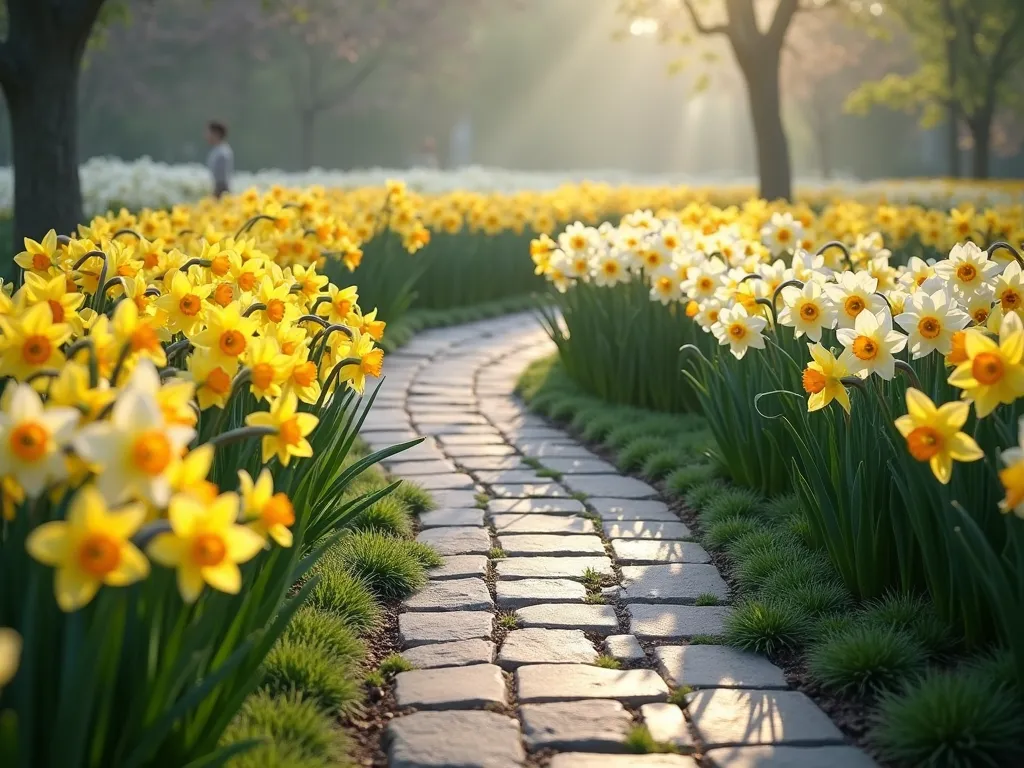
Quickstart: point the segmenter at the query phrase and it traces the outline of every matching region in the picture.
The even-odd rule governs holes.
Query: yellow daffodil
[[[807,345],[812,358],[802,374],[803,389],[809,394],[808,411],[812,412],[823,409],[835,399],[848,414],[852,410],[848,393],[841,380],[849,374],[844,364],[818,342]]]
[[[69,292],[67,288],[67,281],[63,275],[49,276],[42,276],[34,272],[26,272],[24,276],[25,284],[19,295],[27,306],[38,304],[46,304],[50,309],[53,323],[67,323],[74,333],[81,334],[84,328],[79,312],[86,299],[85,295],[77,291]]]
[[[214,458],[214,448],[209,444],[203,444],[187,454],[171,473],[171,489],[176,494],[186,494],[192,496],[205,505],[212,503],[220,493],[216,484],[207,480]]]
[[[88,424],[75,437],[74,446],[77,453],[99,469],[95,484],[106,497],[115,503],[127,498],[141,498],[159,507],[166,506],[171,494],[170,477],[180,460],[185,448],[195,434],[194,429],[183,425],[168,424],[158,403],[152,395],[137,388],[128,388],[120,394],[112,409],[109,419]]]
[[[233,379],[230,370],[224,367],[216,357],[207,350],[200,349],[190,355],[187,361],[189,375],[195,385],[197,399],[200,409],[204,411],[212,407],[224,408],[231,394]]]
[[[250,385],[252,393],[256,398],[271,401],[281,394],[281,386],[289,377],[291,373],[292,358],[282,353],[276,339],[272,337],[260,337],[252,340],[247,346],[244,361],[250,372]]]
[[[22,645],[21,636],[11,628],[0,628],[0,690],[14,678],[18,668]]]
[[[57,260],[58,243],[56,231],[51,229],[44,237],[40,243],[28,238],[24,239],[25,250],[15,256],[14,260],[17,265],[27,272],[32,272],[42,276],[48,276]]]
[[[289,391],[283,394],[272,403],[269,411],[252,413],[247,416],[245,422],[248,426],[267,427],[275,429],[275,434],[263,437],[262,444],[263,459],[265,463],[276,455],[282,466],[288,466],[292,457],[308,457],[313,455],[312,447],[306,438],[320,421],[313,414],[297,412],[298,400],[295,392]]]
[[[152,319],[141,315],[135,302],[128,300],[121,300],[114,311],[112,322],[112,330],[125,358],[125,366],[131,368],[133,362],[139,359],[151,360],[156,366],[163,367],[168,363],[161,337],[167,334],[158,329]]]
[[[130,540],[143,524],[146,512],[142,505],[134,504],[114,510],[109,509],[102,495],[93,487],[85,486],[77,493],[68,510],[67,520],[44,523],[30,533],[26,541],[26,548],[33,558],[56,569],[54,588],[58,604],[63,611],[74,611],[90,602],[101,586],[126,586],[146,577],[149,572],[149,564],[143,554]]]
[[[61,406],[45,407],[40,397],[30,385],[12,383],[4,394],[5,407],[0,413],[0,474],[12,476],[29,496],[38,496],[47,485],[64,479],[68,473],[63,451],[71,439],[80,415],[76,409]]]
[[[326,318],[330,324],[344,324],[352,309],[356,306],[358,299],[357,287],[352,286],[341,289],[333,285],[328,285],[329,301],[321,303],[317,308],[317,314]]]
[[[198,347],[206,347],[213,359],[219,365],[233,374],[237,368],[241,359],[257,328],[257,322],[252,318],[243,316],[239,302],[232,302],[223,308],[215,306],[208,307],[206,317],[207,328],[194,336],[193,343]]]
[[[945,485],[950,481],[953,461],[970,462],[983,458],[984,454],[975,441],[961,430],[969,415],[970,405],[962,401],[947,403],[937,407],[924,393],[912,388],[906,392],[907,414],[896,419],[895,424],[900,433],[907,440],[907,450],[916,461],[927,462],[936,478]]]
[[[50,306],[44,304],[36,304],[19,316],[0,316],[0,375],[7,375],[22,381],[33,373],[49,369],[59,369],[65,360],[60,348],[71,336],[72,330],[68,324],[53,322]]]
[[[1010,404],[1024,394],[1024,366],[1021,361],[1024,356],[1024,328],[1017,313],[1009,313],[1003,318],[998,344],[978,330],[968,329],[964,338],[967,360],[959,365],[949,377],[949,383],[962,390],[962,398],[974,401],[978,418],[984,418],[1000,404]]]
[[[354,331],[353,336],[347,350],[339,351],[338,356],[359,359],[358,363],[343,365],[339,373],[339,378],[344,381],[359,394],[365,390],[365,380],[367,376],[379,377],[381,373],[384,355],[383,350],[375,347],[371,336]]]
[[[1012,513],[1018,517],[1024,519],[1024,417],[1018,421],[1018,444],[1002,452],[1000,458],[1004,467],[999,473],[999,477],[1005,491],[1005,497],[1000,503],[1000,509],[1005,513]]]
[[[155,306],[165,315],[168,330],[174,333],[181,333],[190,338],[197,334],[203,325],[205,300],[213,289],[210,284],[195,285],[186,274],[176,270],[166,276],[164,282],[167,292],[156,299]]]
[[[269,470],[264,468],[254,483],[251,476],[243,470],[238,472],[242,502],[242,514],[251,529],[264,537],[268,536],[279,545],[283,547],[292,547],[293,535],[289,527],[295,524],[295,514],[293,506],[287,495],[281,492],[273,493],[273,478]]]
[[[167,515],[172,531],[158,534],[148,546],[147,553],[152,560],[166,567],[176,569],[179,592],[186,603],[192,603],[197,600],[205,585],[229,594],[236,594],[240,591],[242,582],[239,564],[249,561],[263,548],[264,540],[260,535],[237,523],[239,502],[237,494],[227,493],[219,496],[210,504],[202,504],[189,495],[177,494],[171,500]]]

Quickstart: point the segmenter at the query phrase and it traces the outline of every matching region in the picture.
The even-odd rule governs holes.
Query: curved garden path
[[[805,694],[789,690],[782,672],[766,660],[717,645],[689,644],[694,635],[719,635],[728,609],[728,587],[687,528],[646,483],[624,476],[565,433],[528,412],[512,393],[516,378],[530,361],[553,353],[553,345],[530,315],[514,316],[424,333],[387,359],[386,380],[363,432],[375,449],[424,434],[426,441],[385,465],[391,474],[410,478],[433,492],[439,510],[422,515],[420,537],[446,556],[425,589],[404,603],[399,621],[400,647],[417,669],[396,676],[397,712],[384,737],[391,768],[475,766],[498,768],[549,763],[552,768],[594,768],[638,766],[697,766],[693,757],[667,754],[626,755],[621,743],[633,726],[643,722],[657,741],[692,749],[712,767],[866,768],[873,761],[844,742],[839,731]],[[687,711],[667,702],[672,690],[686,686],[694,692],[674,697]],[[618,659],[619,669],[598,666],[599,656]],[[714,594],[723,605],[694,605]]]

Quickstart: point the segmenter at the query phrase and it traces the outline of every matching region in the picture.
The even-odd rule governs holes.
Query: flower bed
[[[166,764],[218,764],[255,746],[246,722],[269,726],[272,705],[253,701],[225,744],[222,738],[250,693],[262,684],[264,698],[294,687],[295,663],[310,664],[311,653],[294,648],[288,662],[290,623],[308,601],[319,610],[347,610],[351,631],[371,627],[375,599],[395,599],[418,586],[433,555],[418,550],[405,577],[383,583],[359,574],[359,538],[338,536],[369,513],[398,521],[405,512],[373,513],[395,485],[360,485],[363,471],[406,446],[349,458],[368,405],[359,406],[367,378],[381,375],[383,322],[361,310],[356,288],[330,284],[315,268],[332,251],[353,266],[358,257],[338,228],[297,204],[253,197],[138,217],[127,214],[95,220],[74,237],[48,236],[16,256],[25,281],[16,291],[0,290],[0,375],[6,381],[0,401],[0,674],[0,763],[15,766],[96,766]],[[329,654],[318,663],[335,669],[333,678],[290,705],[295,719],[341,710],[360,680]]]

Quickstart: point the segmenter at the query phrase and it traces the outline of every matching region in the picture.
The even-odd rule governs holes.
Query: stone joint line
[[[842,733],[807,696],[788,688],[783,672],[764,658],[719,645],[690,644],[693,635],[721,635],[730,600],[728,587],[690,531],[646,483],[624,475],[562,431],[527,411],[512,393],[516,379],[529,362],[555,352],[552,343],[529,314],[423,333],[387,360],[385,379],[363,433],[374,449],[422,435],[425,443],[386,462],[388,472],[421,484],[435,496],[439,509],[422,515],[419,539],[434,546],[445,558],[425,588],[404,603],[398,626],[403,654],[417,669],[396,676],[395,691],[399,712],[386,730],[385,743],[390,768],[477,766],[492,768],[535,765],[538,752],[555,768],[697,767],[690,754],[629,755],[621,743],[634,725],[644,723],[656,741],[703,756],[707,765],[723,768],[758,766],[866,768],[875,764],[864,753],[844,743]],[[667,701],[672,689],[692,688],[684,698],[685,710]],[[697,597],[714,594],[720,605],[697,606]]]

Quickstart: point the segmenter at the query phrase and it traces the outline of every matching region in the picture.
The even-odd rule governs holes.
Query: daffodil
[[[219,359],[207,350],[197,350],[187,359],[188,374],[195,386],[197,400],[200,408],[204,411],[212,407],[224,408],[231,394],[233,380],[231,371],[223,366]]]
[[[135,302],[128,300],[121,300],[114,311],[112,322],[112,330],[122,350],[121,354],[125,356],[125,364],[130,368],[134,361],[141,359],[151,360],[156,366],[163,367],[168,363],[161,337],[167,338],[167,334],[162,329],[158,329],[152,319],[141,315]]]
[[[253,340],[248,344],[244,360],[250,371],[250,382],[252,394],[258,399],[271,401],[281,393],[281,384],[288,380],[291,370],[292,358],[282,353],[276,339],[272,337],[260,337]]]
[[[0,316],[0,375],[7,375],[21,381],[34,373],[49,369],[59,369],[65,360],[60,348],[71,336],[72,328],[65,323],[53,322],[50,306],[44,304],[36,304],[19,316]]]
[[[57,406],[45,407],[40,397],[30,385],[13,383],[8,386],[13,392],[5,392],[5,406],[0,415],[0,474],[12,476],[30,497],[39,495],[47,485],[64,479],[68,473],[63,451],[71,439],[80,416],[79,411],[73,408]]]
[[[742,359],[749,348],[764,349],[765,342],[762,332],[767,323],[765,318],[758,316],[749,316],[745,308],[740,305],[721,310],[717,322],[712,328],[712,332],[718,340],[720,345],[728,345],[732,354],[738,359]]]
[[[38,304],[46,304],[50,309],[53,323],[67,323],[74,333],[81,334],[84,326],[78,313],[87,298],[79,291],[68,291],[67,282],[63,275],[43,276],[34,272],[26,272],[24,276],[25,284],[18,297],[23,297],[26,307]]]
[[[1000,503],[1000,509],[1005,513],[1013,513],[1018,517],[1024,519],[1024,416],[1018,422],[1018,445],[1014,446],[1003,451],[1000,456],[1001,461],[1005,467],[999,473],[1000,480],[1005,490],[1005,497]]]
[[[167,292],[156,299],[155,306],[165,315],[168,330],[174,333],[181,333],[190,338],[197,334],[203,326],[205,301],[212,290],[212,286],[208,284],[197,285],[184,273],[176,270],[165,276],[164,283]]]
[[[819,411],[836,399],[848,414],[851,410],[850,398],[842,380],[849,373],[844,364],[819,343],[807,344],[812,360],[807,365],[802,376],[802,386],[809,396],[808,403],[808,412]]]
[[[177,494],[171,500],[167,515],[172,531],[158,534],[148,546],[147,553],[152,560],[166,567],[176,569],[179,592],[186,603],[193,603],[198,599],[205,585],[229,594],[236,594],[241,590],[242,580],[239,564],[249,561],[263,548],[264,540],[260,535],[245,526],[237,524],[239,501],[235,493],[219,495],[211,504],[202,504],[189,495]]]
[[[18,669],[22,645],[21,637],[14,629],[0,628],[0,690],[12,680]]]
[[[239,302],[233,301],[225,307],[212,306],[207,309],[206,318],[206,329],[196,334],[192,340],[195,345],[207,349],[215,362],[226,370],[233,374],[237,368],[241,359],[257,328],[257,321],[250,317],[243,317]]]
[[[910,348],[913,358],[918,359],[935,352],[946,355],[951,351],[953,333],[966,327],[971,320],[947,293],[941,290],[930,294],[923,290],[915,293],[909,298],[910,308],[905,307],[903,313],[896,315],[895,320],[908,334]]]
[[[170,477],[179,462],[186,446],[195,435],[195,430],[184,425],[168,424],[156,399],[149,393],[136,388],[128,388],[122,392],[112,408],[109,420],[93,422],[78,432],[73,443],[77,453],[98,468],[97,487],[113,503],[130,498],[141,498],[159,507],[166,506],[171,494]]]
[[[779,313],[779,324],[794,328],[797,339],[806,334],[814,342],[820,341],[822,329],[831,329],[835,325],[837,312],[832,302],[818,283],[808,280],[800,290],[794,286],[785,288],[782,293],[785,305]]]
[[[273,493],[273,478],[269,470],[264,467],[255,482],[246,471],[242,470],[238,472],[242,502],[242,515],[248,522],[249,527],[262,536],[268,536],[279,545],[283,547],[292,547],[293,535],[289,527],[295,524],[295,514],[293,506],[287,495],[282,492]]]
[[[876,373],[885,380],[891,380],[895,374],[895,354],[903,350],[907,342],[907,337],[893,330],[891,318],[885,310],[876,314],[869,312],[862,312],[857,316],[853,329],[844,328],[837,331],[837,339],[844,345],[845,349],[840,358],[844,366],[853,374],[865,378],[872,373]]]
[[[172,491],[176,494],[186,494],[194,497],[204,505],[212,503],[220,493],[216,484],[207,479],[214,459],[214,447],[209,444],[204,444],[187,453],[171,474],[171,483]]]
[[[928,463],[934,475],[941,483],[946,484],[950,481],[953,461],[970,462],[983,458],[984,454],[975,441],[961,430],[969,415],[970,405],[962,401],[947,403],[938,407],[923,393],[911,387],[906,394],[907,414],[896,419],[895,424],[901,435],[906,439],[908,451],[915,460]]]
[[[1024,330],[1020,317],[1015,313],[1009,313],[1003,318],[998,344],[978,330],[968,329],[964,338],[967,360],[960,364],[949,377],[949,383],[962,390],[962,398],[973,400],[979,418],[984,418],[1000,404],[1010,404],[1024,394],[1024,367],[1021,363],[1024,355]]]
[[[283,466],[288,466],[292,457],[308,457],[313,455],[312,447],[306,438],[318,424],[318,418],[312,414],[297,412],[298,400],[295,392],[289,391],[284,393],[273,402],[268,412],[256,412],[248,415],[244,421],[248,426],[267,427],[275,429],[275,434],[264,436],[262,442],[263,460],[267,463],[275,454]]]
[[[935,264],[935,273],[950,282],[959,293],[969,296],[977,291],[1000,272],[1000,265],[989,258],[987,253],[974,243],[969,241],[954,246],[946,259]]]
[[[384,355],[383,350],[375,347],[373,339],[368,335],[355,331],[350,343],[344,353],[345,357],[358,359],[359,363],[353,363],[342,366],[338,376],[342,380],[348,382],[349,386],[357,392],[362,393],[365,387],[365,380],[367,376],[379,377],[381,373]]]
[[[321,303],[317,308],[318,315],[326,318],[330,324],[344,324],[348,316],[359,300],[356,286],[351,286],[340,289],[332,284],[328,286],[329,301]]]
[[[15,256],[14,260],[17,265],[27,272],[32,272],[42,276],[48,276],[57,260],[57,252],[59,247],[56,231],[51,229],[43,238],[41,242],[37,242],[29,238],[24,239],[25,250]]]
[[[873,315],[885,309],[884,299],[876,294],[877,280],[865,272],[843,272],[836,275],[837,284],[825,286],[825,291],[836,307],[838,328],[843,329],[851,329],[855,327],[856,319],[865,311]]]
[[[103,497],[94,487],[86,485],[77,493],[68,510],[67,520],[44,523],[31,532],[26,541],[26,550],[37,561],[56,568],[54,588],[58,604],[63,611],[74,611],[90,602],[102,585],[117,587],[129,585],[147,577],[150,565],[143,554],[130,540],[144,523],[145,509],[138,503],[111,510]]]

